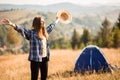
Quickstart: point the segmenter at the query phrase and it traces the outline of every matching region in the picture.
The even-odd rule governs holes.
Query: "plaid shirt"
[[[35,29],[29,30],[28,30],[18,25],[17,24],[15,30],[19,32],[20,34],[21,32],[21,35],[25,38],[30,41],[30,50],[28,60],[31,61],[42,62],[42,46],[43,48],[42,42],[39,38],[34,30]],[[48,34],[52,31],[55,26],[56,23],[51,23],[46,29],[48,33]],[[47,53],[48,55],[47,56],[49,60],[49,51],[48,47],[50,46],[47,46]]]

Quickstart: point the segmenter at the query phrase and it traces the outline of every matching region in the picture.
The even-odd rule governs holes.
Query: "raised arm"
[[[28,40],[30,39],[30,31],[25,29],[26,28],[24,28],[13,23],[8,19],[2,19],[1,21],[0,19],[0,23],[3,24],[12,26],[14,29],[20,33],[21,33],[22,36]]]
[[[46,29],[48,33],[49,35],[50,33],[54,28],[58,22],[59,20],[58,18],[57,20],[49,25]]]

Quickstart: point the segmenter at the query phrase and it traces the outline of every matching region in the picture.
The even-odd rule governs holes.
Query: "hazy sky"
[[[58,0],[0,0],[0,5],[1,3],[14,4],[37,4],[44,5],[57,3],[64,2],[69,2],[77,4],[86,5],[94,3],[101,4],[115,3],[120,3],[120,0],[60,0],[62,1]]]

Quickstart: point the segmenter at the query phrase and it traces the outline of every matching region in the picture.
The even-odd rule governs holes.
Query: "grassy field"
[[[73,73],[74,65],[75,62],[80,53],[81,50],[75,50],[77,51],[69,50],[51,50],[51,60],[49,62],[49,69],[48,80],[120,80],[120,71],[116,71],[111,74],[105,73],[107,74],[95,74],[95,73],[90,75],[86,74],[87,75],[82,75]],[[0,80],[30,80],[30,67],[29,67],[30,65],[28,59],[27,61],[28,57],[28,54],[21,54],[17,55],[4,55],[0,56]],[[106,57],[109,64],[116,65],[119,67],[120,67],[120,49],[109,49],[103,48],[105,49],[101,49],[104,53]],[[40,76],[39,77],[40,79]]]

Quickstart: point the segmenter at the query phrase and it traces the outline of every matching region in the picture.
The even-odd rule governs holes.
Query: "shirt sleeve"
[[[52,30],[53,30],[57,23],[55,22],[54,22],[50,24],[46,29],[48,33],[49,35]]]
[[[15,27],[14,29],[19,32],[22,36],[28,40],[30,40],[30,30],[28,30],[22,27],[23,26],[16,25],[16,29]]]

